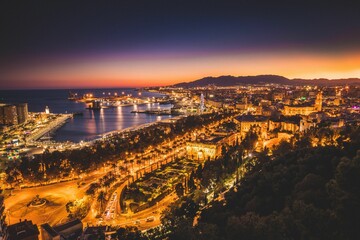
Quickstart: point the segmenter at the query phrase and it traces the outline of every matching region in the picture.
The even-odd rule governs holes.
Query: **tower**
[[[203,113],[205,108],[204,97],[203,93],[201,93],[200,102],[200,112]]]
[[[17,112],[18,124],[21,124],[26,122],[28,118],[28,107],[27,103],[21,103],[16,105]]]
[[[47,105],[45,108],[45,114],[49,114],[50,112],[49,107]]]
[[[322,93],[321,91],[317,93],[314,107],[315,111],[319,111],[318,112],[322,111]]]

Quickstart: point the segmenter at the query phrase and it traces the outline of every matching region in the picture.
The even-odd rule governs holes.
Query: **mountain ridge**
[[[305,84],[310,85],[325,85],[330,86],[339,85],[356,84],[360,84],[360,79],[358,78],[329,79],[324,78],[310,79],[305,79],[297,78],[291,79],[278,75],[266,75],[244,76],[240,76],[225,75],[216,77],[210,76],[189,82],[182,82],[171,86],[189,88],[194,87],[203,87],[209,85],[221,86],[224,87],[229,86],[233,86],[245,84],[273,84],[296,85],[301,85]]]

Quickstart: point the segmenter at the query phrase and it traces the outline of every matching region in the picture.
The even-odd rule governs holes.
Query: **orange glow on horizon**
[[[279,52],[274,53],[266,52],[262,53],[211,54],[199,56],[184,56],[178,57],[158,56],[154,57],[150,56],[139,58],[111,58],[87,59],[80,61],[68,62],[44,65],[39,64],[14,72],[7,73],[3,78],[23,85],[25,80],[27,85],[31,85],[39,87],[43,86],[57,88],[73,88],[90,87],[94,88],[107,87],[140,87],[170,85],[176,83],[196,80],[208,76],[232,75],[237,76],[272,74],[280,75],[290,78],[304,78],[308,79],[319,78],[343,78],[360,77],[360,52],[343,54],[318,54],[290,52],[285,53]]]

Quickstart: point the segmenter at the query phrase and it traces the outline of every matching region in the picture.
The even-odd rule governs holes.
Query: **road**
[[[173,195],[169,195],[166,197],[156,205],[138,213],[132,214],[122,214],[122,210],[119,202],[121,193],[126,186],[128,185],[128,181],[124,178],[122,184],[113,192],[116,192],[116,203],[110,198],[105,209],[105,211],[109,210],[110,215],[104,216],[100,219],[96,218],[97,212],[95,208],[95,201],[92,205],[91,210],[88,214],[83,220],[84,224],[95,225],[103,224],[120,225],[134,225],[134,221],[129,221],[129,217],[144,218],[146,219],[147,217],[152,216],[152,213],[156,211],[157,213],[158,216],[155,217],[155,221],[151,222],[147,222],[146,226],[147,225],[151,225],[151,227],[158,226],[155,224],[160,224],[160,214],[163,209],[169,205],[174,197]],[[175,151],[175,152],[167,155],[151,165],[143,166],[136,164],[133,170],[134,174],[133,175],[135,181],[137,176],[139,172],[146,173],[155,170],[157,167],[157,162],[168,162],[172,160],[175,154],[184,154],[183,150],[179,153]],[[159,212],[155,209],[159,206]],[[113,209],[115,214],[112,216]]]
[[[22,189],[13,191],[12,196],[7,197],[5,200],[7,218],[7,222],[11,224],[19,222],[20,219],[30,219],[36,224],[40,225],[44,223],[48,223],[53,225],[66,221],[68,213],[65,206],[68,202],[83,198],[87,189],[91,183],[95,182],[109,172],[111,170],[95,171],[82,179],[81,182],[87,183],[78,187],[79,180],[57,183],[51,185]],[[111,209],[115,208],[115,219],[108,219],[103,223],[115,225],[135,225],[142,229],[151,228],[160,224],[160,214],[168,205],[174,201],[174,195],[172,194],[166,197],[156,205],[138,213],[130,214],[121,214],[119,201],[121,190],[127,185],[126,181],[115,191],[117,192],[116,201],[111,202]],[[177,156],[179,157],[185,155],[185,151],[184,147],[192,132],[189,132],[184,135],[173,140],[164,142],[158,146],[152,146],[140,156],[136,155],[136,159],[141,159],[153,149],[158,149],[161,153],[152,152],[151,156],[154,160],[149,160],[150,165],[138,164],[135,160],[132,166],[132,175],[135,180],[143,174],[155,170],[163,164],[171,161]],[[91,204],[91,209],[83,222],[95,225],[100,223],[95,217],[97,213],[95,196]],[[28,207],[28,205],[36,195],[47,200],[47,204],[40,207]],[[214,124],[195,131],[213,130],[219,124]],[[154,221],[147,222],[146,219],[150,216],[154,216]],[[130,155],[128,159],[135,159],[135,155]],[[140,221],[135,224],[136,220]]]
[[[95,218],[96,215],[93,210],[84,220],[85,223],[93,226],[100,225],[137,226],[140,230],[144,230],[158,226],[161,224],[160,220],[161,212],[169,206],[176,199],[176,195],[173,193],[164,198],[156,205],[137,213],[133,213],[123,214],[120,207],[119,200],[115,208],[115,215],[112,217],[104,217],[100,219]],[[147,166],[143,166],[136,164],[132,168],[133,181],[143,174],[153,171],[159,167],[159,162],[167,163],[173,160],[175,156],[180,157],[184,156],[186,153],[185,147],[187,139],[189,139],[192,133],[187,133],[181,138],[177,137],[172,141],[167,143],[163,143],[156,148],[161,151],[165,151],[166,148],[174,146],[174,142],[179,143],[171,151],[161,155],[161,158],[158,157],[156,161]],[[116,199],[120,199],[120,195],[123,189],[128,183],[128,181],[124,181],[116,190],[117,194]],[[226,120],[220,122],[217,124],[213,124],[207,128],[203,127],[199,132],[207,130],[212,132],[216,129],[218,125]],[[109,209],[111,213],[114,206],[111,200],[107,204],[111,206]],[[145,153],[136,157],[141,158],[150,153]],[[153,218],[153,221],[148,221],[148,217]]]
[[[82,198],[85,194],[85,192],[89,185],[96,180],[106,174],[102,171],[96,171],[91,174],[81,180],[81,181],[87,183],[78,188],[78,184],[79,180],[76,180],[49,185],[23,189],[19,190],[14,190],[11,195],[5,199],[5,204],[7,216],[7,221],[11,224],[19,222],[20,219],[31,219],[34,223],[39,225],[44,223],[48,223],[52,225],[60,223],[66,220],[68,214],[65,207],[66,203]],[[32,207],[28,205],[36,195],[47,200],[47,204],[39,207]]]
[[[171,193],[155,205],[140,212],[136,213],[129,213],[125,214],[117,213],[115,219],[109,219],[103,218],[102,220],[96,219],[89,221],[86,219],[83,220],[84,224],[88,224],[93,226],[100,225],[127,226],[136,226],[140,230],[144,230],[158,226],[161,224],[160,218],[163,211],[172,203],[177,199],[176,193]],[[149,216],[151,219],[151,221],[148,221]]]

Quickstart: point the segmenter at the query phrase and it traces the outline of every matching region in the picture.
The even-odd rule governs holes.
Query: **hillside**
[[[339,146],[308,147],[304,148],[299,145],[292,148],[287,146],[287,152],[282,149],[273,161],[260,164],[251,171],[243,178],[239,187],[235,190],[230,191],[226,196],[226,204],[216,202],[202,212],[198,231],[201,236],[205,234],[206,229],[212,229],[213,239],[232,239],[254,239],[360,239],[360,150],[360,129],[357,127],[353,129],[348,128],[340,132]],[[325,131],[333,132],[330,130],[320,129],[316,134]],[[346,144],[343,140],[345,135],[349,140]]]
[[[227,76],[211,77],[207,77],[197,80],[190,82],[186,82],[175,84],[174,87],[181,87],[186,88],[197,87],[201,87],[210,85],[221,86],[231,86],[249,84],[273,84],[296,85],[305,85],[303,84],[312,85],[326,85],[330,86],[335,85],[360,84],[360,78],[339,79],[335,79],[331,80],[327,79],[289,79],[285,77],[276,75],[258,75],[256,76]]]

